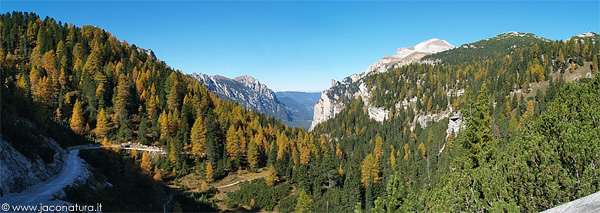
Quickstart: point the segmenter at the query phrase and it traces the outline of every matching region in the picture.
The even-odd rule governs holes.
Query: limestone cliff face
[[[311,131],[315,126],[316,124],[324,122],[329,119],[333,117],[334,115],[338,113],[344,108],[345,108],[345,104],[341,102],[336,102],[334,96],[334,99],[330,99],[326,92],[323,92],[320,99],[319,100],[315,105],[314,110],[314,114],[312,123],[310,129]]]
[[[413,63],[431,63],[420,61],[424,56],[443,51],[452,49],[455,47],[445,41],[434,38],[420,43],[413,47],[403,48],[399,48],[395,54],[391,56],[384,56],[380,61],[376,62],[367,68],[366,71],[360,74],[354,74],[345,78],[341,83],[332,79],[332,86],[327,90],[323,91],[321,98],[314,107],[313,121],[311,125],[310,130],[314,129],[317,124],[324,122],[333,117],[346,107],[347,102],[361,95],[364,104],[368,106],[369,115],[373,120],[382,121],[388,118],[389,111],[385,109],[369,106],[368,100],[370,96],[367,86],[364,84],[363,79],[368,76],[384,72],[402,66]]]

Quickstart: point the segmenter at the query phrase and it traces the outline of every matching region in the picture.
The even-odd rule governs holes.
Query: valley
[[[600,35],[592,32],[576,35],[566,40],[553,41],[531,33],[509,32],[457,46],[440,39],[430,39],[411,47],[398,48],[394,55],[383,57],[359,74],[353,74],[339,81],[333,80],[330,88],[322,92],[274,91],[253,77],[244,75],[231,79],[223,76],[184,72],[172,68],[153,53],[119,38],[102,28],[88,25],[76,26],[31,13],[16,12],[1,14],[2,39],[0,53],[2,72],[0,186],[8,192],[2,201],[14,205],[75,203],[89,205],[100,203],[109,211],[152,212],[160,211],[177,212],[254,211],[304,212],[489,211],[543,211],[600,191],[598,163],[600,156],[600,76]]]
[[[220,98],[233,101],[242,105],[247,109],[256,111],[273,117],[289,126],[296,127],[302,127],[308,129],[312,121],[313,107],[316,102],[315,97],[318,93],[292,91],[288,92],[274,92],[264,84],[262,84],[256,79],[250,76],[241,76],[231,79],[221,76],[209,76],[205,74],[199,74],[193,73],[189,75],[198,80],[204,85],[216,94]]]

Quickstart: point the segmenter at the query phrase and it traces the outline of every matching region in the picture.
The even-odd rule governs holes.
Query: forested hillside
[[[142,172],[161,180],[172,180],[193,172],[201,174],[203,178],[209,181],[222,178],[229,172],[244,168],[256,168],[265,166],[270,152],[283,144],[294,143],[298,136],[307,135],[302,130],[287,127],[273,118],[244,109],[241,105],[219,99],[196,80],[170,68],[166,63],[149,56],[145,50],[120,40],[101,28],[90,26],[78,27],[58,22],[51,18],[40,19],[35,13],[12,12],[1,15],[2,43],[0,54],[2,61],[2,132],[4,137],[22,152],[31,152],[35,155],[40,154],[33,140],[22,140],[29,133],[14,120],[26,118],[64,146],[92,142],[108,144],[119,144],[123,142],[134,142],[164,147],[169,155],[150,158],[147,152],[136,154],[135,162],[142,167]],[[205,169],[211,167],[212,173],[205,175]]]
[[[531,118],[538,117],[544,112],[550,118],[557,106],[566,107],[571,103],[578,106],[589,100],[564,89],[565,81],[593,81],[584,77],[598,73],[598,46],[594,37],[566,41],[550,41],[528,34],[510,33],[425,57],[436,61],[436,65],[424,64],[407,65],[366,79],[373,104],[390,110],[389,119],[381,123],[370,120],[361,101],[356,100],[334,118],[318,126],[310,133],[325,135],[339,144],[349,166],[362,162],[362,174],[364,190],[361,194],[364,208],[415,210],[489,210],[505,208],[533,211],[543,210],[597,190],[597,181],[595,186],[552,186],[547,184],[577,179],[571,183],[575,185],[592,182],[594,176],[582,175],[583,171],[594,172],[582,163],[576,167],[579,173],[565,169],[558,175],[557,156],[578,153],[570,149],[556,150],[555,156],[532,162],[526,160],[535,151],[534,157],[540,158],[539,150],[549,150],[538,143],[524,152],[521,141],[532,141],[532,132],[538,131],[543,132],[559,126],[536,126]],[[519,167],[494,172],[487,170],[474,180],[471,169],[480,167],[480,158],[485,154],[485,164],[489,167],[500,167],[500,159],[491,160],[491,151],[513,156],[528,165]],[[466,124],[460,133],[446,134],[448,119],[428,121],[426,117],[443,118],[461,111]],[[554,145],[584,148],[593,146],[587,139],[579,142],[572,140],[554,140]],[[501,181],[505,191],[504,197],[522,197],[517,199],[492,202],[490,196]],[[592,126],[587,130],[582,127],[561,127],[555,131],[570,131],[587,134],[598,130]],[[387,183],[387,187],[366,184],[365,169],[372,171],[375,177],[370,181]],[[580,160],[586,162],[593,161],[595,152],[586,152]],[[525,196],[532,193],[540,199],[525,204]],[[479,191],[469,197],[456,193],[471,189]],[[570,198],[544,197],[549,191]],[[512,177],[506,174],[535,174],[535,177]],[[551,163],[557,171],[540,170],[536,166],[550,167]],[[546,132],[545,138],[557,137],[557,132]],[[444,188],[439,183],[457,183],[451,188]],[[578,118],[587,122],[594,122],[592,116]],[[571,100],[553,101],[568,94]],[[381,145],[371,142],[379,138],[383,139]],[[573,168],[570,164],[562,162],[561,167]],[[545,182],[534,182],[542,177],[546,177]],[[446,202],[440,202],[435,199],[450,199]],[[589,95],[595,102],[599,99],[593,95]],[[479,45],[479,48],[465,48]],[[587,108],[592,112],[597,109]],[[380,200],[372,203],[379,196]]]
[[[2,135],[20,151],[42,154],[31,140],[19,140],[28,133],[14,120],[27,119],[64,146],[85,143],[119,144],[123,142],[132,142],[163,147],[167,154],[151,156],[147,152],[101,151],[84,154],[99,176],[103,175],[125,189],[95,190],[84,187],[70,189],[67,197],[89,201],[101,197],[127,211],[157,211],[162,191],[160,184],[171,183],[181,188],[172,209],[190,211],[213,210],[215,202],[221,202],[214,185],[223,178],[245,172],[267,171],[266,178],[242,184],[239,191],[229,193],[223,203],[230,209],[238,208],[289,211],[323,211],[346,212],[356,210],[423,210],[428,211],[454,210],[465,211],[505,210],[539,211],[596,191],[600,188],[597,178],[599,139],[598,115],[600,79],[585,78],[597,74],[600,48],[595,37],[557,41],[550,41],[529,34],[509,33],[426,57],[430,63],[408,65],[366,78],[372,105],[389,110],[389,119],[380,123],[370,118],[361,98],[351,99],[347,107],[333,118],[317,126],[310,133],[300,128],[290,128],[271,117],[244,109],[241,105],[220,99],[197,81],[151,56],[143,49],[118,39],[101,28],[89,26],[76,27],[30,13],[13,12],[1,15],[2,43],[0,53],[2,72]],[[125,199],[133,203],[153,202],[147,207],[137,209],[117,200],[119,196],[144,196],[125,187],[136,180],[156,182],[138,185],[157,194],[150,199]],[[465,125],[460,132],[448,131],[450,114],[462,115]],[[191,190],[185,179],[196,179],[202,185]],[[424,120],[425,116],[438,117],[432,121]]]

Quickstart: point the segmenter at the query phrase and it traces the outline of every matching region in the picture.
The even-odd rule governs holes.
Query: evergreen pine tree
[[[294,211],[299,213],[304,212],[310,212],[312,207],[312,201],[308,195],[306,193],[304,189],[302,189],[299,194],[296,205],[294,209]]]
[[[461,143],[468,152],[469,159],[472,167],[477,167],[482,163],[481,160],[485,160],[486,156],[483,156],[490,147],[487,147],[493,139],[492,130],[492,120],[490,114],[490,100],[485,82],[481,88],[475,102],[471,101],[472,100],[467,101],[467,109],[465,110],[466,124]]]

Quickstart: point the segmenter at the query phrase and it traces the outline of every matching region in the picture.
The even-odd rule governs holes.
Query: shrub
[[[295,206],[297,202],[297,195],[291,195],[286,197],[280,201],[278,207],[278,211],[283,212],[290,212],[294,211]]]
[[[250,183],[243,183],[240,190],[232,192],[227,193],[227,198],[224,203],[229,207],[235,207],[236,204],[241,204],[251,206],[251,202],[254,198],[255,203],[254,207],[266,210],[271,212],[279,200],[289,194],[292,186],[288,183],[284,183],[274,186],[270,186],[266,185],[265,180],[262,178],[253,181]]]

